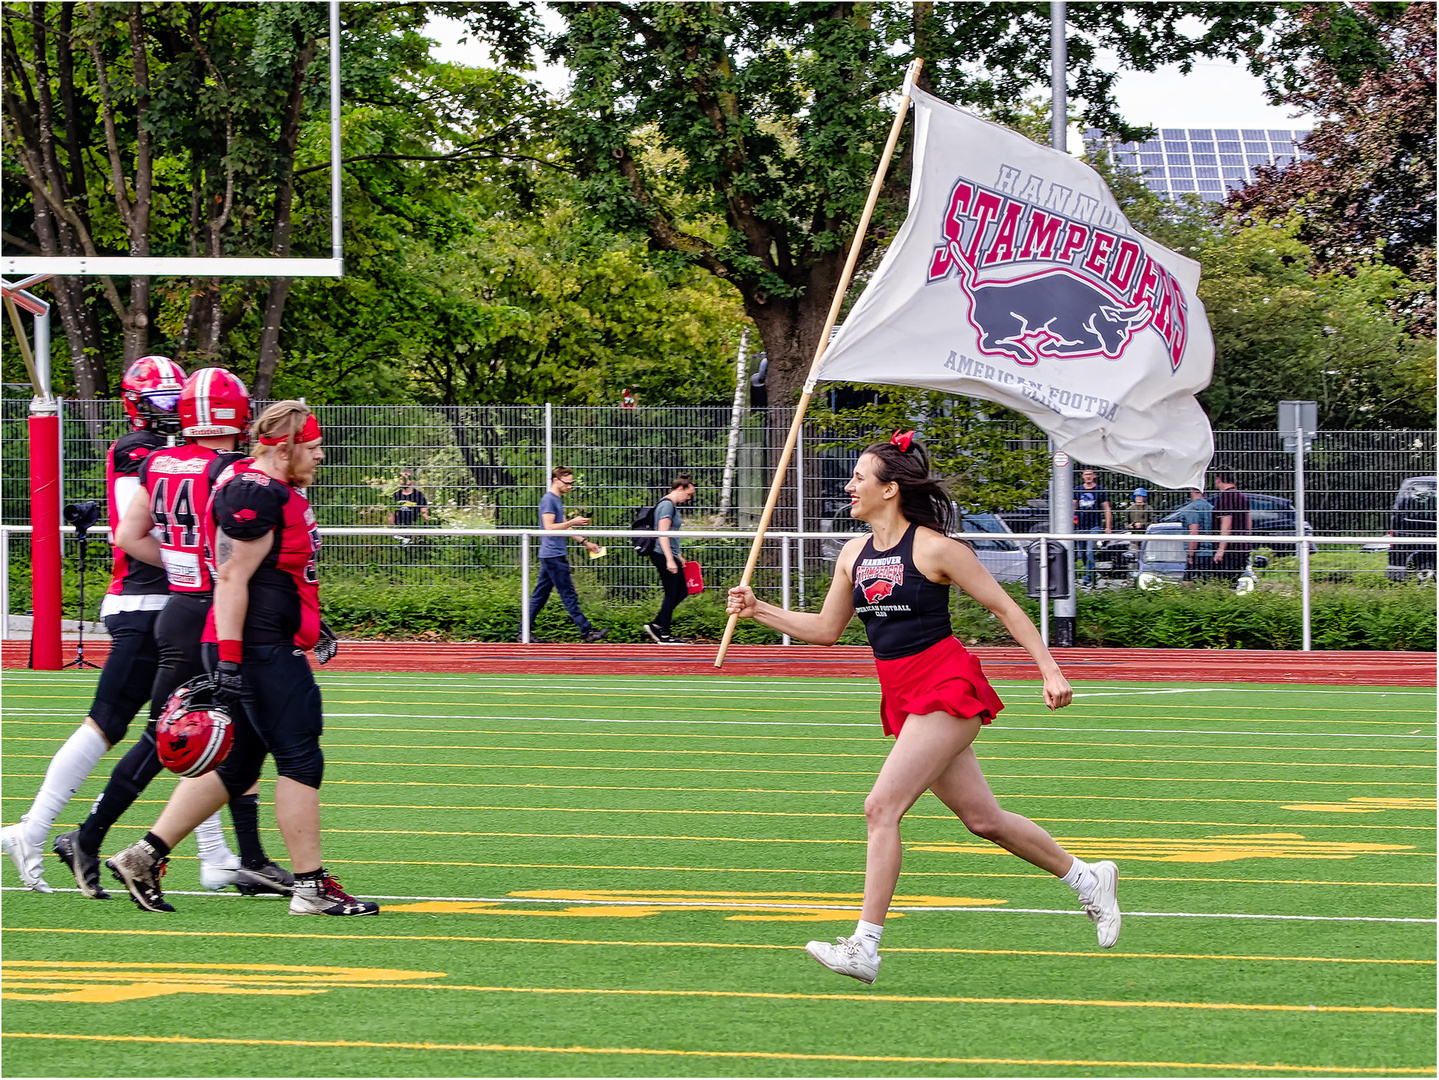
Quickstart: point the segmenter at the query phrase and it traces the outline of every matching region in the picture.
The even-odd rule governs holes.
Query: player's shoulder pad
[[[241,451],[218,452],[208,465],[206,472],[212,487],[219,482],[226,472],[238,463],[247,459],[247,455]]]
[[[119,475],[139,475],[140,465],[153,452],[166,446],[167,442],[164,437],[156,433],[144,430],[138,430],[126,434],[111,445],[111,460],[113,471]]]
[[[248,468],[236,472],[228,482],[217,488],[213,500],[215,520],[220,529],[232,538],[242,540],[255,540],[283,524],[284,508],[289,499],[289,486],[274,481],[263,473]]]

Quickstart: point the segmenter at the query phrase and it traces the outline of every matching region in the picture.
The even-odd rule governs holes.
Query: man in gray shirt
[[[609,631],[596,628],[588,620],[581,609],[566,555],[567,531],[590,523],[590,518],[577,515],[566,519],[563,499],[576,485],[573,469],[557,467],[552,470],[551,484],[539,504],[539,525],[546,533],[539,542],[539,579],[530,599],[530,623],[531,627],[553,591],[557,591],[566,610],[581,632],[582,640],[588,643],[597,642],[606,636]],[[592,554],[599,551],[599,546],[572,532],[573,539],[582,543]]]
[[[1190,497],[1190,501],[1164,517],[1161,521],[1183,523],[1191,536],[1210,533],[1212,529],[1212,519],[1213,505],[1204,495],[1202,488],[1192,486],[1186,489]],[[1212,543],[1192,540],[1188,544],[1186,569],[1184,577],[1186,581],[1202,580],[1212,561]]]

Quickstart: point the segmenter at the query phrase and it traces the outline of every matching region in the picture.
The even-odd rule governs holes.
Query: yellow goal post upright
[[[327,258],[255,257],[21,256],[0,254],[0,274],[22,278],[12,282],[0,276],[0,296],[34,389],[28,421],[31,511],[32,605],[31,667],[37,670],[61,669],[61,458],[62,450],[59,405],[51,387],[49,303],[28,290],[53,277],[78,276],[241,277],[343,277],[340,87],[340,31],[339,0],[329,0],[329,81],[330,99],[331,255]],[[20,315],[22,309],[34,318],[33,347],[27,338]]]

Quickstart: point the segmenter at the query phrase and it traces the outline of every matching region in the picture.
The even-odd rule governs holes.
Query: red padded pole
[[[61,629],[62,601],[61,579],[62,551],[61,543],[60,422],[58,414],[31,414],[28,420],[32,535],[32,667],[36,670],[59,670],[62,666]]]

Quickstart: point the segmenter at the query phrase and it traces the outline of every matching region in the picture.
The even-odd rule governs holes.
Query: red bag
[[[696,561],[689,561],[684,563],[683,568],[688,594],[693,595],[702,593],[704,589],[704,584],[701,565]]]

